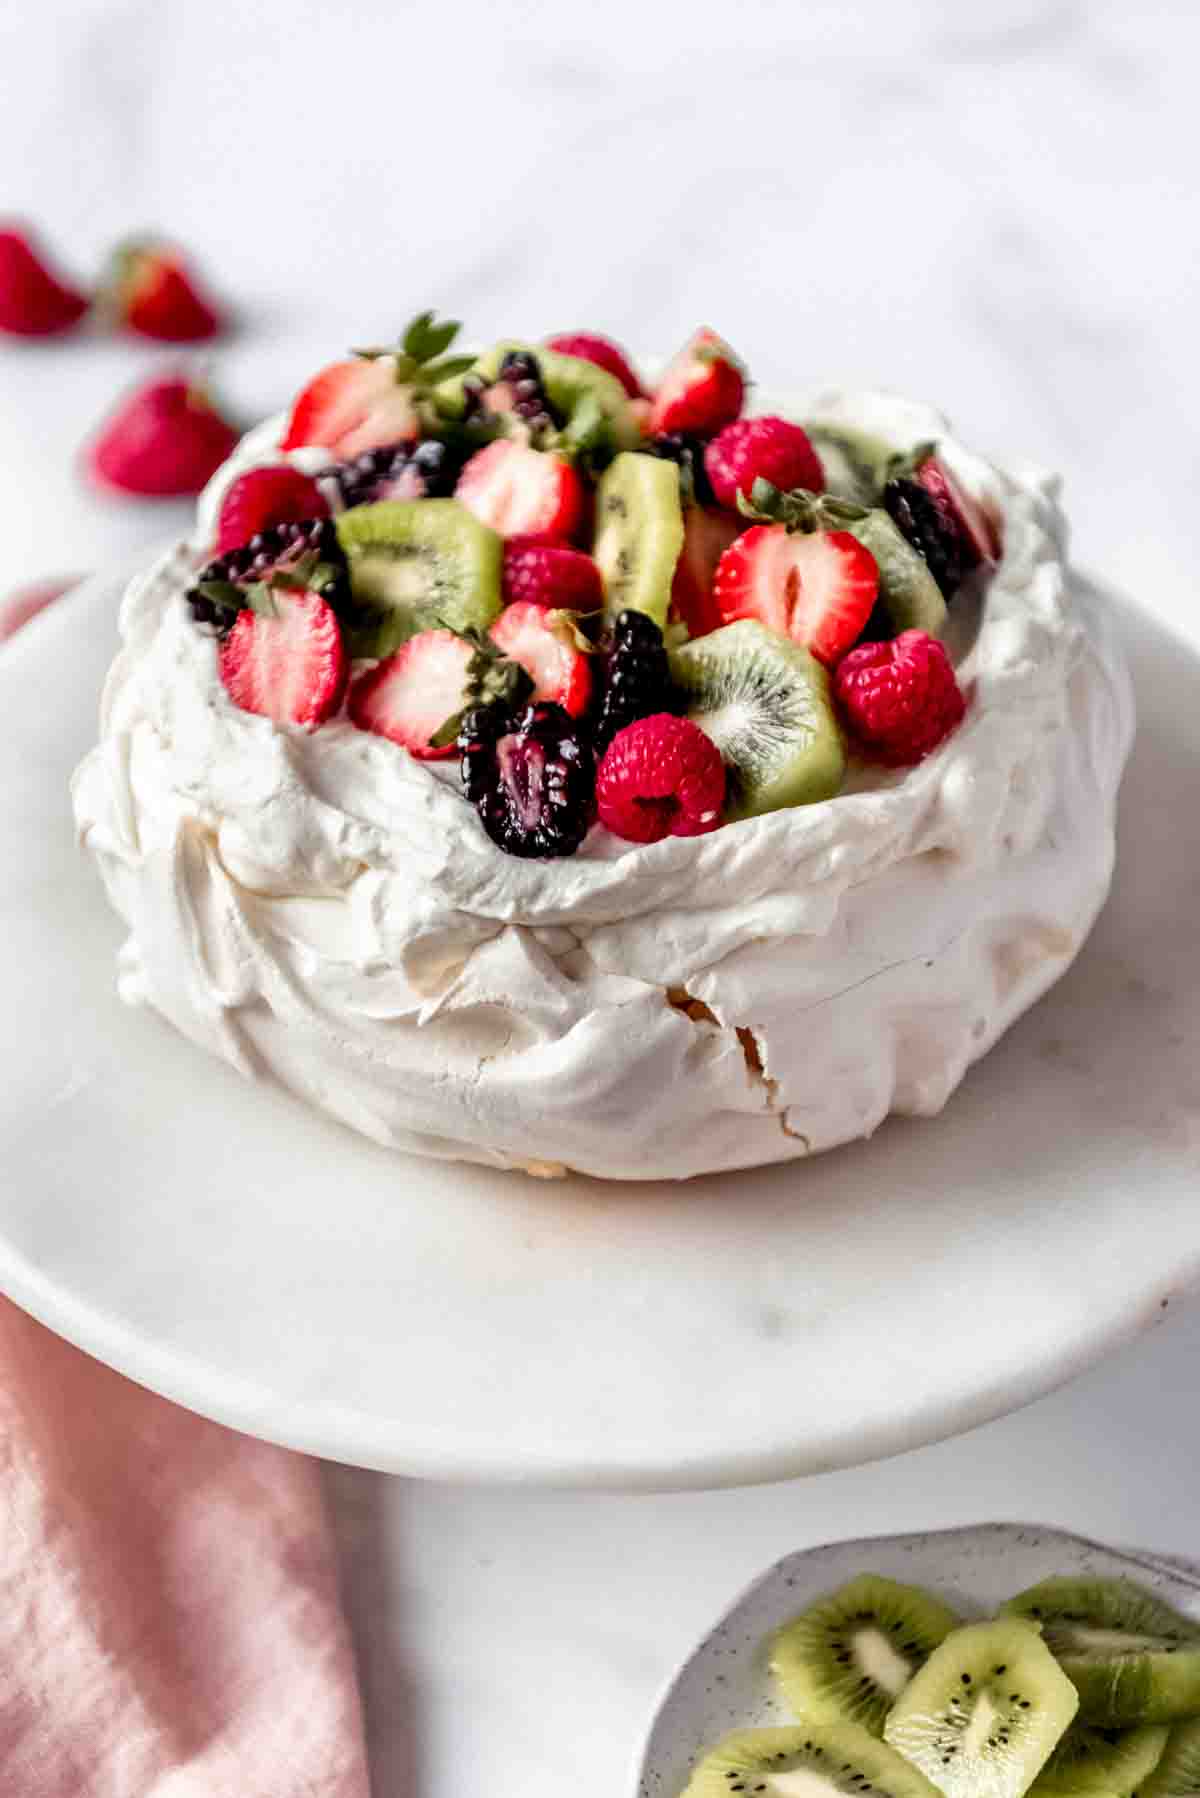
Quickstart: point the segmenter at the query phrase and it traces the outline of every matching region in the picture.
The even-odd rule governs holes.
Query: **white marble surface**
[[[35,215],[82,268],[120,233],[157,223],[191,242],[243,310],[245,331],[213,359],[223,389],[247,417],[269,408],[330,351],[387,332],[427,302],[462,315],[480,336],[591,324],[649,346],[669,346],[702,318],[731,337],[770,381],[827,377],[906,388],[944,406],[982,449],[1063,469],[1080,558],[1172,619],[1195,607],[1200,216],[1194,204],[1200,19],[1187,4],[985,0],[968,7],[747,0],[738,5],[402,5],[162,0],[47,0],[0,9],[0,157],[7,205]],[[1162,1549],[1192,1552],[1200,1447],[1189,1427],[1200,1321],[1194,1308],[1059,1395],[969,1437],[876,1467],[753,1492],[629,1499],[416,1487],[344,1470],[331,1473],[362,1660],[380,1798],[548,1798],[568,1781],[583,1798],[618,1798],[655,1689],[718,1607],[776,1554],[829,1537],[1019,1515]],[[85,342],[0,352],[0,589],[45,572],[91,568],[172,532],[179,510],[100,503],[79,489],[71,455],[119,386],[159,360],[136,346]]]

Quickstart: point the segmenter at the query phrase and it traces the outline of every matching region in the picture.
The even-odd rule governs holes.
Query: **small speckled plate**
[[[820,1596],[858,1574],[870,1572],[928,1588],[967,1619],[989,1616],[1005,1598],[1051,1575],[1129,1577],[1150,1588],[1169,1603],[1200,1620],[1200,1566],[1135,1550],[1118,1551],[1063,1532],[1032,1525],[990,1524],[961,1530],[843,1542],[796,1553],[778,1562],[748,1588],[705,1637],[673,1679],[659,1707],[635,1773],[636,1798],[677,1798],[701,1754],[732,1729],[784,1725],[793,1720],[776,1696],[767,1669],[767,1644],[774,1631]]]

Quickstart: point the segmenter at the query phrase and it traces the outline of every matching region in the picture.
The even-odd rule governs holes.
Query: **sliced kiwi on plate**
[[[674,576],[684,541],[684,526],[677,467],[672,461],[627,450],[616,456],[598,482],[595,501],[595,534],[593,553],[605,586],[605,611],[611,619],[627,608],[647,614],[663,630],[666,624]]]
[[[752,1795],[756,1798],[822,1798],[825,1794],[859,1798],[936,1798],[933,1789],[922,1775],[882,1742],[852,1724],[804,1724],[795,1727],[745,1730],[729,1735],[704,1757],[694,1770],[683,1798],[725,1798],[725,1794]]]
[[[957,1629],[936,1648],[897,1701],[885,1723],[884,1739],[914,1764],[949,1798],[1020,1798],[1033,1783],[1075,1716],[1079,1696],[1032,1624],[1014,1617]]]
[[[496,379],[506,355],[517,351],[533,356],[538,363],[546,395],[568,434],[576,436],[577,446],[612,452],[633,447],[642,439],[637,417],[621,382],[609,372],[588,361],[518,340],[504,340],[480,355],[470,369],[449,378],[434,389],[435,406],[443,416],[452,419],[461,417],[466,407],[467,383],[473,376],[488,383]]]
[[[1123,1580],[1052,1578],[1022,1592],[1003,1606],[1004,1615],[1030,1618],[1043,1629],[1046,1643],[1080,1693],[1080,1715],[1088,1721],[1110,1725],[1168,1722],[1200,1713],[1200,1626],[1133,1582]]]
[[[828,493],[869,506],[878,505],[894,450],[883,441],[848,427],[820,421],[805,422],[804,428],[818,455],[825,478],[825,489]]]
[[[349,566],[354,615],[348,635],[352,655],[384,657],[420,631],[441,626],[460,632],[472,628],[485,632],[501,608],[502,539],[453,499],[384,500],[355,507],[339,516],[335,527]]]
[[[735,622],[672,651],[670,658],[671,676],[682,697],[687,714],[718,745],[727,771],[726,819],[732,820],[831,798],[839,789],[845,770],[845,748],[831,702],[827,672],[802,646],[750,619]]]
[[[1200,1798],[1200,1718],[1176,1724],[1170,1729],[1164,1750],[1152,1773],[1136,1790],[1136,1798]]]
[[[1170,1732],[1167,1725],[1148,1725],[1124,1730],[1110,1729],[1077,1721],[1070,1727],[1049,1758],[1031,1790],[1034,1798],[1090,1798],[1099,1790],[1113,1794],[1117,1798],[1130,1798],[1152,1774],[1161,1760]]]
[[[770,1665],[786,1702],[800,1718],[852,1721],[881,1736],[888,1710],[931,1652],[961,1622],[952,1611],[924,1591],[866,1573],[819,1600],[775,1634]]]

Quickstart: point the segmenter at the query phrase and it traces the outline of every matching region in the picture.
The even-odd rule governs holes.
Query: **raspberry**
[[[518,537],[506,539],[503,557],[502,588],[504,604],[527,602],[586,614],[603,607],[604,591],[599,571],[591,557],[579,551],[533,537]]]
[[[628,608],[617,615],[606,649],[604,694],[594,736],[597,753],[602,753],[618,732],[639,719],[671,709],[672,693],[669,666],[661,630],[647,614]]]
[[[720,752],[706,734],[690,720],[661,712],[629,725],[617,733],[604,756],[597,778],[597,803],[600,820],[612,833],[633,842],[650,843],[669,835],[696,836],[718,827],[725,795],[725,770]]]
[[[708,444],[704,454],[705,468],[718,504],[735,511],[739,492],[749,497],[755,478],[762,478],[786,492],[799,487],[817,493],[825,488],[822,467],[806,433],[799,426],[774,415],[733,421]]]
[[[892,766],[915,765],[933,751],[961,722],[967,705],[943,645],[922,631],[907,630],[891,641],[865,643],[848,653],[836,667],[834,682],[837,701],[853,735],[868,756]]]

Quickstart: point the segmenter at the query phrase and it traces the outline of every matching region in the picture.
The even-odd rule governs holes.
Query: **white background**
[[[426,304],[463,317],[478,338],[587,326],[667,351],[700,321],[728,335],[766,385],[835,380],[894,386],[943,405],[980,449],[1063,469],[1079,560],[1181,621],[1195,608],[1200,478],[1200,242],[1195,9],[1188,4],[796,4],[796,0],[422,5],[149,0],[14,2],[0,11],[0,203],[41,220],[70,265],[86,273],[121,235],[151,226],[179,235],[241,309],[243,332],[209,358],[221,394],[247,420],[282,402],[311,369],[352,343],[386,338]],[[1118,1540],[1196,1553],[1194,1389],[1200,1318],[1193,1309],[1061,1394],[970,1437],[872,1468],[754,1492],[637,1499],[417,1487],[345,1470],[331,1474],[364,1677],[379,1797],[617,1798],[657,1687],[718,1607],[774,1555],[827,1537],[1023,1516]],[[187,510],[98,500],[80,486],[74,454],[121,387],[164,360],[149,349],[83,338],[66,346],[0,349],[0,590],[42,574],[89,570],[173,533]]]

